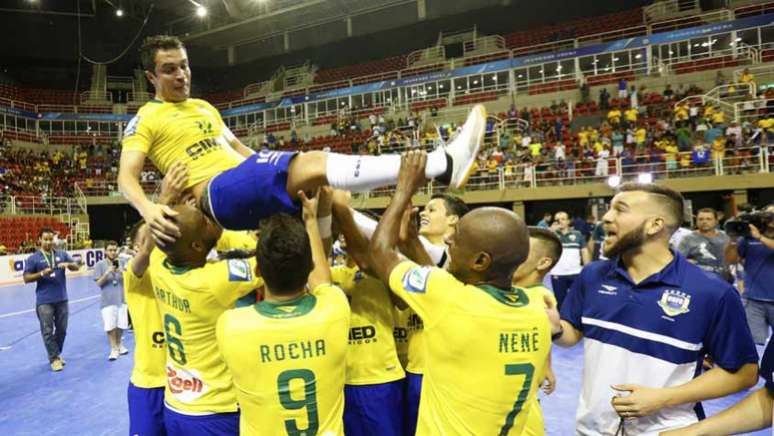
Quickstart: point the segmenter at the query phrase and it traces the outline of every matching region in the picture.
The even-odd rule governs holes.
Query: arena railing
[[[78,204],[77,200],[69,197],[49,197],[41,195],[16,195],[4,197],[0,204],[4,206],[1,213],[5,215],[69,215],[82,213],[82,209]]]
[[[536,164],[531,163],[511,165],[497,168],[496,173],[486,169],[480,170],[471,176],[464,191],[496,190],[592,184],[593,183],[608,183],[610,176],[619,176],[621,183],[636,180],[640,174],[649,173],[655,180],[759,173],[770,172],[773,157],[768,145],[735,149],[731,154],[728,149],[722,156],[716,156],[698,167],[691,160],[689,165],[681,164],[687,158],[692,156],[692,152],[676,152],[673,160],[625,164],[622,157],[606,159],[607,166],[598,167],[598,159],[573,161],[573,165],[555,166],[556,162],[551,160]],[[360,198],[383,197],[392,196],[395,187],[387,187],[368,193],[359,194]],[[430,182],[423,191],[429,194],[442,191],[447,187]],[[635,160],[648,158],[645,156],[635,156]]]
[[[670,17],[676,14],[683,14],[687,12],[691,13],[692,12],[701,10],[698,0],[661,0],[653,3],[653,4],[643,7],[643,21],[648,22],[658,20],[665,17]]]

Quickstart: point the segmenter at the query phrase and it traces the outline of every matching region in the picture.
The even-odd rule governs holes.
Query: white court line
[[[37,310],[35,308],[26,310],[4,314],[0,315],[0,319],[24,314],[34,312]],[[69,303],[77,303],[94,299],[100,296],[100,294],[74,300],[69,300]]]

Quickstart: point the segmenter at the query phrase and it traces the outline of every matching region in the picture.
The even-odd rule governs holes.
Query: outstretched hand
[[[418,238],[418,231],[416,219],[419,209],[410,204],[403,212],[399,234],[399,242],[404,243],[415,238]]]
[[[425,174],[425,168],[427,160],[427,154],[423,151],[413,150],[403,154],[401,160],[401,165],[398,177],[397,190],[412,195],[427,182]]]
[[[298,191],[298,196],[301,200],[302,204],[302,216],[304,221],[313,220],[317,220],[317,215],[319,203],[320,195],[320,190],[318,189],[313,197],[309,198],[304,191]]]

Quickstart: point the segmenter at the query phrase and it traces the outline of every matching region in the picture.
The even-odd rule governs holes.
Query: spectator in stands
[[[552,216],[553,216],[551,212],[544,212],[543,218],[537,223],[537,227],[544,228],[550,228],[552,221]]]
[[[53,249],[53,242],[54,232],[48,228],[42,228],[39,233],[40,248],[37,252],[26,259],[24,268],[23,279],[25,283],[36,282],[36,311],[52,371],[61,371],[66,363],[61,356],[65,339],[68,319],[68,299],[66,285],[65,269],[76,271],[81,267],[81,261],[76,262],[66,251]]]
[[[621,99],[626,99],[628,96],[628,92],[627,83],[626,79],[622,78],[618,80],[618,97]]]
[[[671,86],[671,84],[667,84],[662,94],[665,99],[667,100],[671,100],[674,96],[674,92]]]
[[[97,285],[101,290],[101,311],[104,328],[109,340],[110,348],[108,359],[113,362],[119,356],[129,353],[122,343],[122,335],[124,330],[128,329],[128,316],[127,307],[124,297],[124,291],[123,274],[119,265],[118,252],[118,244],[114,241],[108,241],[105,250],[106,257],[95,265],[94,278]]]
[[[760,229],[750,224],[750,235],[731,240],[727,247],[726,254],[726,261],[730,264],[739,262],[743,263],[745,273],[744,296],[746,300],[745,310],[747,315],[747,320],[755,342],[760,345],[764,345],[769,335],[769,328],[774,326],[774,287],[770,284],[774,283],[774,221],[770,221],[765,229]],[[774,214],[774,205],[769,205],[765,210]]]
[[[605,111],[609,109],[609,103],[610,95],[606,88],[602,88],[600,91],[599,98],[600,103],[599,106],[601,110]]]
[[[731,281],[730,271],[725,260],[725,251],[730,239],[723,231],[718,229],[718,220],[717,211],[711,208],[701,208],[696,215],[696,230],[683,238],[678,245],[677,249],[690,261],[706,271],[716,274],[727,281]]]
[[[581,232],[571,229],[569,215],[563,211],[558,211],[554,217],[554,221],[557,225],[556,232],[561,241],[563,249],[561,258],[551,271],[552,283],[552,288],[554,292],[559,306],[560,308],[566,296],[567,292],[585,264],[589,263],[591,258],[588,251],[586,241]]]
[[[620,123],[621,119],[621,111],[616,107],[614,107],[608,112],[607,117],[608,121],[613,127],[617,127]]]
[[[745,68],[742,73],[740,80],[741,83],[746,84],[750,86],[750,91],[752,94],[753,90],[752,87],[756,86],[755,85],[755,78],[753,74],[749,71],[749,68]]]
[[[632,85],[630,91],[630,108],[637,110],[639,107],[639,97],[640,97],[635,85]]]

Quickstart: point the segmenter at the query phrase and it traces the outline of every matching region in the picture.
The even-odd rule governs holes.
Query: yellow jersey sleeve
[[[390,288],[393,292],[410,306],[423,321],[426,327],[432,326],[445,315],[446,309],[453,296],[447,290],[463,285],[447,271],[439,268],[422,266],[410,261],[404,261],[394,268],[390,275]]]
[[[161,319],[151,284],[150,275],[147,271],[142,277],[137,277],[132,271],[132,260],[123,274],[124,281],[125,299],[132,318],[135,338],[134,364],[130,380],[135,386],[143,388],[151,388],[164,387],[166,383],[166,374],[165,369],[166,353],[164,336]]]
[[[219,252],[223,252],[231,250],[255,250],[256,248],[257,240],[251,236],[248,231],[240,231],[224,230],[215,247],[215,250]]]
[[[544,286],[542,285],[535,285],[521,288],[528,296],[530,305],[535,307],[542,308],[546,308],[545,299],[546,297],[551,302],[554,307],[558,306],[557,305],[557,301],[555,297],[554,293]]]
[[[232,307],[238,299],[251,291],[263,286],[264,283],[261,277],[255,275],[255,271],[256,261],[254,257],[247,259],[231,259],[208,264],[204,267],[208,274],[212,279],[212,283],[217,284],[212,287],[214,298],[221,304],[226,307]]]
[[[340,288],[345,294],[349,294],[355,286],[357,273],[359,271],[357,267],[349,267],[345,265],[339,265],[331,268],[331,274],[332,282]]]
[[[143,152],[147,155],[153,142],[153,118],[151,115],[152,111],[148,111],[144,105],[133,118],[128,123],[123,133],[122,148],[126,150]]]

